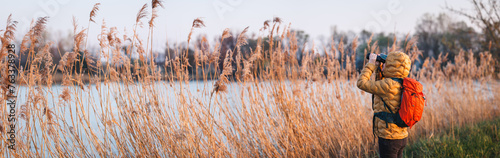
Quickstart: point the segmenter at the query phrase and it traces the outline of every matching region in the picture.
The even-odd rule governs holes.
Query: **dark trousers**
[[[401,139],[392,140],[388,139],[380,138],[379,136],[378,140],[379,146],[379,154],[381,158],[402,158],[403,153],[403,149],[404,149],[407,143],[407,138]]]

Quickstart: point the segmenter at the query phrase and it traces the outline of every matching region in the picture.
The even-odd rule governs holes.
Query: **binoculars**
[[[381,54],[377,55],[376,61],[383,63],[385,63],[387,58],[387,55],[385,54]],[[372,53],[368,53],[366,57],[366,59],[369,59],[370,58],[370,54]]]

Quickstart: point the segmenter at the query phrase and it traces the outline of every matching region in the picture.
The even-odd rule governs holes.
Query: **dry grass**
[[[355,54],[347,52],[349,46],[342,43],[332,45],[322,57],[307,50],[302,60],[296,59],[297,45],[295,34],[281,24],[282,20],[278,18],[264,23],[261,34],[268,33],[268,41],[260,37],[256,46],[249,57],[236,57],[241,53],[239,48],[220,53],[223,39],[230,37],[228,29],[223,32],[221,41],[214,44],[213,49],[197,48],[196,65],[189,65],[186,49],[177,49],[176,57],[168,58],[164,68],[174,70],[164,74],[160,73],[154,64],[145,58],[148,50],[137,36],[135,28],[131,46],[135,49],[120,50],[124,44],[116,41],[118,34],[103,24],[100,41],[101,55],[112,54],[110,62],[96,65],[95,72],[105,72],[85,79],[92,84],[84,84],[82,77],[89,72],[71,72],[75,64],[83,62],[74,54],[87,51],[79,45],[86,39],[85,30],[78,31],[75,23],[75,52],[65,53],[62,62],[51,64],[48,56],[38,52],[33,46],[50,44],[41,42],[39,34],[47,18],[41,18],[35,23],[21,49],[29,50],[29,71],[22,71],[18,76],[19,82],[27,83],[19,96],[23,102],[19,102],[20,110],[17,125],[17,141],[16,150],[5,149],[6,141],[5,128],[0,136],[1,144],[0,155],[22,157],[168,157],[318,157],[336,156],[357,157],[366,156],[375,152],[374,139],[371,127],[371,96],[356,88]],[[416,137],[429,137],[448,128],[497,117],[499,113],[500,87],[493,66],[498,63],[492,59],[489,52],[482,52],[478,63],[471,52],[463,52],[454,58],[457,64],[448,63],[442,67],[445,58],[426,59],[423,68],[412,72],[412,76],[423,81],[428,102],[422,121],[410,131],[412,139]],[[412,37],[404,50],[393,45],[391,49],[406,51],[414,62],[420,53]],[[53,77],[56,67],[63,72],[64,83],[58,88],[50,90],[52,83],[43,78]],[[203,82],[196,81],[198,86],[193,87],[187,67],[193,67],[197,76],[203,76]],[[214,68],[219,71],[219,56],[223,63],[215,83],[204,73]],[[2,45],[12,40],[10,21],[2,39]],[[2,106],[0,126],[8,127],[6,107]],[[119,54],[139,53],[140,59],[134,62]],[[137,15],[136,27],[147,14],[145,5]],[[246,44],[247,36],[243,33],[238,36],[238,47]],[[204,26],[203,20],[195,19],[192,30]],[[378,52],[377,44],[373,44],[364,53]],[[337,59],[334,54],[348,54],[345,58]],[[270,49],[263,50],[264,41],[269,42]],[[5,101],[5,90],[1,91],[0,100]],[[152,5],[154,14],[156,6],[162,6],[160,1]],[[355,50],[358,42],[357,38],[350,47]],[[150,21],[151,39],[154,15]],[[6,60],[2,59],[2,66],[6,66]],[[123,61],[122,67],[116,65]]]

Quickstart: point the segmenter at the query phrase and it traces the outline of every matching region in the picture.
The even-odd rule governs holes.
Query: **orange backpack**
[[[387,127],[387,123],[393,123],[401,127],[410,127],[410,128],[422,118],[423,111],[425,104],[426,99],[424,94],[422,93],[423,87],[419,82],[414,79],[408,77],[403,79],[397,78],[391,78],[394,80],[402,84],[402,90],[401,105],[399,110],[397,113],[393,113],[392,111],[382,99],[385,107],[392,113],[382,112],[375,113],[375,117],[377,117],[385,121]]]

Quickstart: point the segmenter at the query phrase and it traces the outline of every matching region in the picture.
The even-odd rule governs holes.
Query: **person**
[[[358,88],[374,95],[372,98],[373,102],[372,106],[374,113],[383,112],[390,112],[391,109],[395,113],[400,109],[401,96],[402,92],[401,87],[403,85],[394,78],[404,78],[408,76],[411,68],[411,61],[408,55],[399,51],[395,51],[387,54],[386,60],[382,67],[382,79],[375,81],[370,79],[370,77],[374,71],[380,67],[380,63],[376,61],[377,55],[372,53],[369,57],[369,61],[362,70],[357,82]],[[387,157],[402,157],[403,150],[407,143],[408,131],[407,127],[400,127],[395,124],[386,122],[377,117],[373,117],[373,127],[374,135],[378,136],[379,151],[380,157],[384,158]],[[385,101],[386,106],[383,105]]]

